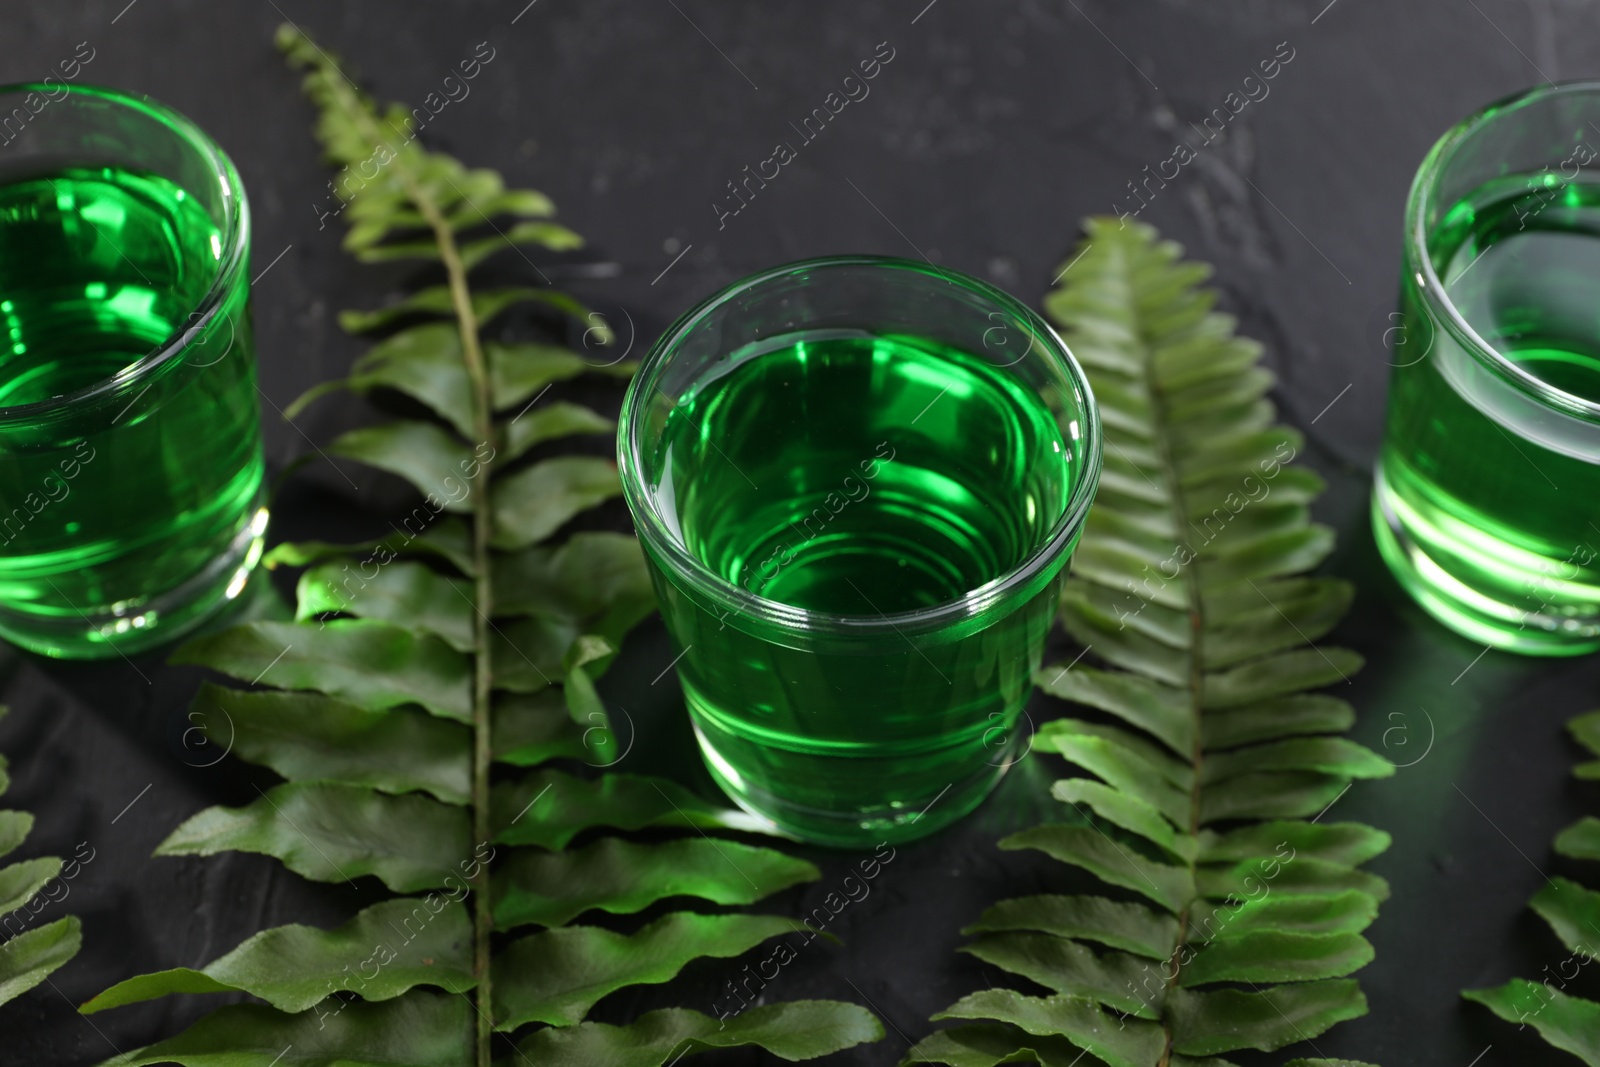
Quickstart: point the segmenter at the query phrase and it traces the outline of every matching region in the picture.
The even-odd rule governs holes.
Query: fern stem
[[[491,837],[489,784],[491,757],[490,697],[492,678],[489,653],[492,603],[490,540],[492,529],[491,464],[495,452],[490,381],[478,334],[478,325],[454,235],[438,206],[406,175],[407,191],[433,230],[448,275],[453,307],[459,326],[463,355],[472,389],[475,429],[481,442],[490,446],[490,459],[483,462],[473,506],[473,556],[475,585],[472,792],[472,814],[474,853]],[[480,863],[473,880],[474,972],[476,979],[476,1067],[490,1067],[493,1026],[490,937],[493,932],[488,863]]]
[[[1192,839],[1200,832],[1204,748],[1202,723],[1204,686],[1203,648],[1204,632],[1204,608],[1194,564],[1192,559],[1181,567],[1188,606],[1190,634],[1188,694],[1194,725],[1191,759],[1192,775],[1188,832]],[[1156,429],[1155,442],[1174,511],[1175,522],[1180,526],[1188,510],[1167,428],[1171,423],[1168,413],[1168,402],[1159,385],[1151,345],[1142,343],[1145,376],[1153,410],[1152,423]],[[1177,917],[1178,927],[1177,939],[1168,958],[1170,971],[1163,1000],[1178,986],[1183,956],[1187,947],[1193,899],[1185,903]],[[1164,1017],[1165,1046],[1156,1067],[1169,1067],[1173,1051],[1173,1033]],[[1196,860],[1192,858],[1187,860],[1192,880],[1198,873]],[[1137,299],[1130,281],[1128,299],[1131,304]]]
[[[495,444],[491,384],[463,262],[453,232],[438,204],[409,166],[403,147],[394,150],[392,165],[406,195],[428,224],[445,269],[471,391],[475,435],[491,448],[489,460],[482,461],[473,497],[474,659],[472,714],[473,739],[470,805],[474,854],[490,840],[491,693],[492,677],[489,653],[493,604],[490,551],[493,511],[490,491]],[[479,863],[472,883],[475,1029],[475,1067],[491,1067],[493,996],[491,958],[492,917],[488,863]],[[391,144],[368,107],[345,78],[345,85],[334,84],[346,97],[347,107],[375,146]]]

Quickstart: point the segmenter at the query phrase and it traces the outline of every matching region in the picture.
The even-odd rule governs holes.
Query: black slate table
[[[1596,661],[1516,659],[1452,636],[1405,599],[1377,559],[1367,522],[1368,472],[1380,438],[1403,198],[1415,166],[1439,132],[1481,103],[1533,83],[1600,73],[1600,12],[1582,0],[1060,0],[961,0],[744,4],[723,0],[509,0],[418,3],[204,0],[0,1],[0,83],[36,79],[89,43],[84,79],[151,94],[196,118],[239,163],[254,208],[255,317],[264,396],[279,409],[309,385],[341,373],[359,349],[333,322],[339,309],[380,303],[402,276],[356,266],[338,250],[338,226],[319,227],[329,177],[309,136],[310,111],[271,43],[274,26],[289,18],[353,61],[379,96],[416,103],[485,41],[495,54],[466,97],[429,123],[429,142],[550,194],[589,247],[548,269],[558,283],[612,314],[639,352],[680,309],[737,276],[780,261],[845,250],[917,256],[988,278],[1036,303],[1072,248],[1081,216],[1137,208],[1129,190],[1266,58],[1293,54],[1259,98],[1139,213],[1215,267],[1225,306],[1267,347],[1283,416],[1308,434],[1306,457],[1331,483],[1315,512],[1341,539],[1327,570],[1359,584],[1356,606],[1336,637],[1369,661],[1345,692],[1363,714],[1355,735],[1405,767],[1392,780],[1356,786],[1336,812],[1390,830],[1395,847],[1371,866],[1396,888],[1370,933],[1378,960],[1361,974],[1372,1013],[1295,1050],[1406,1067],[1555,1063],[1555,1053],[1458,1000],[1457,989],[1538,974],[1559,948],[1524,907],[1553,865],[1547,842],[1589,802],[1566,774],[1574,758],[1560,724],[1600,701]],[[251,798],[251,773],[228,759],[214,766],[182,742],[196,673],[163,666],[160,654],[87,666],[6,655],[0,742],[16,777],[7,801],[40,817],[24,855],[94,849],[60,908],[84,918],[84,952],[47,984],[0,1010],[0,1064],[89,1064],[175,1031],[207,1007],[190,997],[83,1018],[72,1005],[136,970],[205,963],[266,924],[338,921],[352,911],[346,888],[308,885],[262,857],[150,860],[149,851],[181,820],[207,804]],[[817,947],[787,967],[772,997],[867,1000],[889,1023],[887,1040],[833,1057],[838,1065],[890,1065],[928,1028],[927,1015],[999,976],[955,952],[959,928],[992,899],[1043,889],[1051,864],[994,849],[998,835],[1046,817],[1051,766],[1025,762],[978,813],[944,834],[900,849],[868,897],[838,917],[839,947]],[[668,773],[707,790],[675,687],[650,685],[672,656],[656,622],[637,630],[606,682],[607,696],[628,708],[642,739],[621,769]],[[276,503],[273,539],[362,530],[399,498],[390,482],[318,463],[291,479]],[[857,100],[736,216],[725,185],[755,165],[884,41],[894,57]],[[279,471],[361,415],[359,402],[325,402],[289,425],[266,407],[266,454]],[[696,965],[675,985],[611,998],[619,1016],[672,1002],[709,1012],[725,967]],[[825,877],[771,903],[799,915],[836,887],[850,858],[816,850]],[[703,1062],[744,1065],[762,1058],[733,1052]]]

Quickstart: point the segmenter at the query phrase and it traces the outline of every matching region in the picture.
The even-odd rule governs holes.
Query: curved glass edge
[[[1543,85],[1504,97],[1477,110],[1446,131],[1427,153],[1413,180],[1406,203],[1403,284],[1416,286],[1429,313],[1478,364],[1543,408],[1578,419],[1587,425],[1600,426],[1600,404],[1563,391],[1518,366],[1483,339],[1461,314],[1446,292],[1434,267],[1428,245],[1429,234],[1425,216],[1431,206],[1432,187],[1465,139],[1483,126],[1508,112],[1557,95],[1592,93],[1600,105],[1600,79]],[[1459,390],[1466,377],[1457,373],[1454,379]]]
[[[209,161],[220,182],[228,209],[224,220],[225,254],[204,297],[188,316],[182,328],[143,357],[97,383],[70,393],[24,405],[0,406],[0,427],[30,423],[120,395],[150,377],[184,351],[190,338],[207,330],[239,275],[244,271],[249,249],[249,206],[241,179],[231,159],[198,125],[177,111],[146,96],[138,96],[105,87],[83,84],[65,86],[69,94],[98,97],[143,113],[172,130]],[[0,98],[16,94],[55,92],[59,88],[36,83],[0,84]]]
[[[1043,318],[1009,294],[970,275],[903,258],[853,254],[799,260],[750,275],[707,297],[675,320],[647,352],[626,391],[618,421],[618,462],[623,494],[647,551],[654,552],[667,580],[687,579],[680,587],[722,609],[784,631],[832,636],[858,636],[923,634],[967,620],[978,620],[1003,606],[1023,603],[1053,577],[1075,546],[1098,486],[1102,463],[1101,418],[1087,377],[1063,340]],[[928,608],[877,616],[851,615],[811,611],[752,594],[709,570],[668,532],[643,483],[639,436],[642,410],[664,366],[681,339],[707,315],[744,291],[795,273],[839,266],[862,266],[911,271],[967,287],[999,305],[1053,345],[1052,354],[1069,379],[1084,425],[1085,448],[1081,475],[1060,518],[1040,546],[1015,568],[956,599]]]

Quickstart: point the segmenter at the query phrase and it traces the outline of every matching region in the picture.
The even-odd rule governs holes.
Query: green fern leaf
[[[1600,710],[1577,717],[1568,724],[1569,731],[1578,743],[1593,755],[1600,756]]]
[[[81,922],[74,916],[66,916],[29,929],[36,916],[47,914],[46,908],[60,897],[44,892],[53,882],[61,886],[81,869],[78,860],[70,861],[71,872],[63,874],[66,864],[57,857],[38,857],[0,867],[0,1006],[47,980],[49,975],[73,958],[81,946]],[[35,822],[28,812],[0,809],[0,858],[23,845]],[[5,757],[0,756],[0,794],[9,788]],[[0,718],[9,710],[0,705]]]
[[[576,627],[562,620],[541,616],[535,616],[497,625],[490,641],[489,653],[494,688],[509,692],[525,694],[536,693],[556,683],[563,676],[562,663],[565,652],[580,635]]]
[[[369,579],[358,570],[352,574],[349,564],[339,565],[331,563],[309,569],[302,574],[297,589],[296,621],[303,621],[327,614],[343,613],[435,635],[458,652],[469,653],[473,647],[471,582],[443,575],[416,561],[387,563]]]
[[[471,722],[470,673],[467,660],[441,640],[399,627],[363,620],[336,620],[315,627],[263,620],[195,639],[181,647],[171,658],[173,663],[203,665],[253,684],[267,683],[285,689],[321,691],[375,711],[414,702],[440,717]]]
[[[1365,966],[1375,957],[1372,945],[1357,933],[1312,934],[1268,929],[1235,934],[1211,940],[1204,951],[1198,953],[1180,976],[1181,986],[1188,987],[1217,982],[1263,983],[1303,981],[1345,976]]]
[[[584,373],[597,370],[576,353],[548,344],[522,342],[518,343],[486,342],[484,348],[487,360],[491,395],[495,411],[504,411],[520,407],[530,398],[552,384],[570,379]]]
[[[1104,1061],[1088,1059],[1087,1053],[1063,1038],[1033,1035],[1019,1028],[1000,1024],[959,1025],[938,1031],[917,1044],[903,1061],[908,1064],[928,1063],[949,1065],[953,1067],[996,1067],[1003,1064],[1037,1064],[1043,1067],[1083,1067],[1087,1064],[1102,1065]]]
[[[1570,858],[1582,860],[1600,860],[1600,818],[1586,816],[1578,822],[1564,830],[1557,836],[1553,847],[1557,853]]]
[[[1332,980],[1290,984],[1248,991],[1230,988],[1206,992],[1176,989],[1171,992],[1167,1002],[1173,1051],[1189,1055],[1208,1055],[1245,1049],[1270,1051],[1319,1036],[1336,1023],[1365,1015],[1368,1005],[1355,980]]]
[[[666,1067],[692,1052],[755,1045],[790,1063],[820,1057],[864,1043],[883,1039],[882,1024],[864,1008],[821,1001],[798,1001],[757,1006],[721,1021],[686,1009],[666,1009],[650,1012],[624,1028],[589,1021],[574,1027],[541,1029],[518,1043],[518,1051],[532,1063],[604,1064],[608,1067]]]
[[[1482,1004],[1503,1019],[1521,1026],[1532,1025],[1545,1041],[1593,1067],[1600,1067],[1600,1003],[1561,992],[1570,976],[1564,973],[1569,964],[1574,971],[1600,958],[1600,893],[1563,877],[1549,879],[1530,904],[1571,954],[1556,969],[1563,979],[1560,986],[1516,978],[1498,988],[1463,991],[1463,998]],[[1600,860],[1600,819],[1587,817],[1558,835],[1554,847],[1558,853],[1578,860]],[[1568,723],[1574,741],[1590,752],[1600,754],[1600,712],[1595,710]]]
[[[496,786],[493,794],[491,823],[495,844],[530,845],[558,851],[582,831],[598,826],[629,830],[657,827],[721,828],[763,833],[766,824],[744,812],[710,803],[669,780],[613,774],[591,779],[578,778],[556,769],[527,775],[519,781]]]
[[[558,548],[537,547],[505,555],[494,573],[497,611],[507,615],[536,615],[563,620],[587,633],[598,634],[619,643],[621,636],[654,610],[653,594],[638,541],[630,536],[599,532],[576,534]]]
[[[1514,979],[1499,988],[1463,992],[1465,999],[1483,1004],[1503,1020],[1523,1026],[1530,1025],[1552,1046],[1570,1053],[1591,1067],[1600,1066],[1600,1004],[1563,993],[1546,983],[1537,983],[1522,979]]]
[[[99,1067],[148,1067],[174,1063],[190,1067],[259,1067],[277,1060],[277,1067],[459,1067],[473,1060],[473,1008],[464,997],[414,991],[396,999],[375,1003],[361,1001],[337,1002],[300,1013],[285,1013],[264,1005],[247,1004],[222,1008],[207,1015],[179,1036],[105,1060]]]
[[[462,725],[407,707],[375,712],[316,692],[245,691],[207,683],[198,693],[190,719],[219,750],[272,769],[288,781],[337,781],[394,794],[425,792],[448,804],[467,804],[471,786],[467,762],[471,741],[470,731]]]
[[[1161,1025],[1106,1011],[1092,999],[1070,995],[1043,997],[1026,996],[1007,989],[991,989],[972,994],[932,1018],[936,1019],[992,1019],[1007,1023],[1035,1036],[1060,1036],[1111,1067],[1140,1067],[1156,1063],[1165,1053],[1168,1041]]]
[[[819,875],[815,867],[771,849],[709,838],[708,831],[767,832],[760,820],[709,802],[670,781],[601,772],[625,756],[596,685],[629,630],[654,610],[651,586],[637,541],[614,533],[580,533],[552,542],[569,521],[619,494],[613,460],[585,455],[539,456],[540,445],[585,434],[613,433],[614,422],[577,403],[540,401],[546,388],[586,373],[626,379],[632,365],[593,366],[577,353],[536,341],[485,341],[480,328],[515,305],[531,305],[584,320],[586,341],[611,337],[573,297],[521,286],[473,293],[468,274],[477,263],[515,244],[563,251],[580,244],[543,195],[421,147],[402,108],[379,109],[318,45],[286,26],[278,42],[300,68],[349,218],[344,246],[363,262],[418,258],[442,265],[446,280],[379,310],[341,315],[347,330],[381,334],[343,380],[308,391],[289,413],[334,390],[401,392],[435,414],[346,432],[326,451],[402,478],[424,498],[386,537],[361,545],[281,544],[265,558],[270,567],[300,567],[294,622],[254,622],[190,641],[173,660],[208,667],[255,688],[203,687],[190,718],[209,743],[286,779],[241,808],[207,808],[174,830],[157,854],[262,853],[314,882],[375,880],[394,894],[331,931],[296,925],[265,930],[210,964],[131,977],[84,1006],[91,1012],[176,993],[247,993],[270,1004],[220,1008],[181,1034],[117,1062],[226,1067],[266,1064],[489,1067],[497,1041],[520,1044],[522,1061],[561,1067],[599,1063],[662,1064],[702,1050],[756,1044],[788,1059],[808,1059],[883,1037],[876,1019],[859,1006],[829,1002],[778,1003],[717,1019],[674,1008],[619,1027],[584,1021],[596,1002],[626,988],[667,982],[696,959],[735,957],[796,926],[772,915],[671,913],[627,935],[573,918],[631,914],[673,896],[744,906]],[[18,895],[51,872],[40,866],[16,877]],[[26,828],[0,817],[0,846]],[[490,779],[492,764],[535,769]],[[649,829],[649,843],[608,834]],[[10,978],[0,954],[0,992]]]
[[[0,915],[6,915],[24,906],[61,872],[63,864],[58,857],[41,857],[13,864],[0,870]]]
[[[1004,900],[987,909],[977,922],[963,930],[964,935],[1018,930],[1043,932],[1060,938],[1087,940],[1156,960],[1165,959],[1178,932],[1176,918],[1140,904],[1086,896],[1036,896]]]
[[[1587,889],[1568,879],[1555,877],[1531,900],[1530,907],[1546,921],[1563,944],[1574,953],[1600,962],[1600,892]]]
[[[339,315],[340,327],[351,333],[366,333],[384,329],[412,316],[452,318],[454,314],[453,295],[447,286],[431,286],[409,295],[398,303],[370,311],[346,310]],[[585,323],[592,322],[590,310],[570,295],[556,291],[522,287],[478,291],[471,296],[475,316],[480,323],[487,323],[518,304],[532,304],[547,307]],[[495,214],[492,205],[484,205],[488,214]]]
[[[627,936],[593,926],[571,926],[543,931],[512,942],[496,959],[496,1004],[494,1013],[499,1029],[510,1030],[530,1021],[565,1027],[579,1023],[597,1001],[615,990],[638,984],[658,984],[672,979],[688,962],[701,957],[733,958],[771,938],[797,930],[794,919],[755,915],[704,915],[680,912],[668,914]]]
[[[280,566],[301,567],[331,559],[378,559],[412,555],[447,562],[459,572],[470,577],[475,575],[469,529],[459,517],[441,514],[442,506],[436,509],[424,505],[405,517],[401,528],[377,540],[353,544],[336,544],[318,541],[302,542],[283,542],[263,555],[263,562],[269,569]],[[420,528],[414,531],[412,523],[420,523]]]
[[[1191,934],[1198,943],[1207,943],[1264,931],[1315,934],[1360,933],[1375,921],[1381,896],[1374,892],[1372,885],[1329,893],[1324,872],[1317,872],[1324,877],[1318,881],[1315,892],[1299,894],[1279,894],[1235,905],[1198,904],[1191,914]]]
[[[748,905],[792,886],[819,878],[816,866],[772,849],[701,837],[683,838],[647,846],[608,836],[582,848],[566,852],[519,851],[494,874],[494,913],[498,928],[510,928],[531,923],[557,928],[593,908],[615,914],[633,914],[663,900],[686,895],[724,905]]]
[[[156,855],[212,855],[227,851],[242,851],[274,856],[295,872],[314,881],[353,883],[354,878],[370,874],[395,891],[405,893],[447,886],[452,875],[449,858],[471,855],[467,814],[460,808],[416,795],[392,796],[338,781],[289,782],[274,787],[243,808],[216,807],[204,810],[183,823],[158,846]]]
[[[576,515],[621,494],[621,486],[615,464],[608,460],[578,456],[563,456],[541,461],[505,477],[497,491],[493,543],[496,548],[508,550],[523,548],[544,540]]]
[[[1155,1019],[1159,1006],[1136,994],[1146,963],[1135,956],[1114,952],[1097,953],[1079,942],[1046,934],[1016,932],[982,936],[961,950],[976,958],[1056,992],[1093,1001],[1124,1015]]]
[[[0,810],[0,858],[22,845],[31,830],[34,820],[29,813],[11,810]]]
[[[567,251],[581,247],[583,242],[579,236],[566,228],[554,223],[522,223],[499,235],[481,238],[460,244],[459,258],[464,267],[471,269],[508,246],[523,245],[536,245],[555,251]],[[442,258],[438,245],[431,240],[377,242],[388,232],[387,226],[373,225],[360,233],[360,240],[353,245],[347,239],[346,244],[364,264],[409,260],[438,260]],[[483,221],[488,217],[472,219],[465,212],[452,216],[467,225]]]
[[[547,689],[539,692],[523,694],[500,694],[495,698],[492,729],[491,752],[493,760],[515,766],[533,767],[555,759],[579,760],[596,766],[606,765],[612,760],[598,758],[599,724],[574,720],[567,714],[564,694]]]
[[[327,998],[331,991],[353,989],[368,1001],[390,1000],[421,984],[457,993],[471,989],[475,983],[471,973],[471,926],[466,909],[457,901],[432,893],[426,898],[398,898],[366,908],[344,925],[330,932],[299,925],[277,927],[257,934],[201,970],[181,968],[138,976],[107,989],[81,1008],[85,1014],[177,993],[247,992],[286,1012],[301,1012]]]
[[[582,238],[572,231],[556,223],[544,222],[523,222],[515,225],[503,233],[466,242],[461,245],[460,256],[464,265],[470,269],[511,245],[534,245],[558,252],[574,250],[583,246]]]
[[[406,479],[425,496],[434,495],[444,510],[459,514],[468,514],[472,511],[464,491],[457,498],[457,490],[464,490],[467,484],[466,471],[477,468],[473,452],[445,430],[431,423],[401,421],[351,431],[338,438],[327,447],[327,453],[356,460]]]
[[[463,363],[462,347],[454,323],[429,323],[408,328],[381,341],[357,361],[344,385],[361,394],[383,387],[404,393],[433,409],[468,440],[475,438],[473,387]],[[285,408],[285,416],[292,418],[320,393],[315,389]]]
[[[615,422],[584,406],[564,401],[558,401],[516,418],[507,426],[502,456],[508,461],[518,458],[535,446],[549,441],[580,434],[609,434],[615,431]]]
[[[1055,994],[1044,998],[997,988],[974,993],[936,1017],[974,1021],[925,1038],[906,1061],[986,1065],[1008,1062],[1072,1062],[1066,1047],[1118,1067],[1197,1065],[1234,1050],[1277,1050],[1367,1011],[1352,974],[1372,960],[1373,948],[1362,935],[1389,887],[1359,867],[1387,848],[1389,836],[1365,826],[1314,822],[1357,780],[1389,777],[1394,765],[1339,735],[1355,720],[1348,704],[1310,690],[1346,681],[1362,664],[1353,652],[1314,643],[1333,629],[1352,601],[1347,582],[1303,575],[1332,551],[1333,533],[1308,518],[1322,480],[1288,465],[1303,443],[1298,432],[1273,424],[1259,345],[1234,335],[1232,320],[1214,311],[1204,265],[1186,263],[1147,226],[1092,218],[1067,282],[1045,304],[1088,374],[1103,414],[1106,451],[1102,481],[1061,597],[1060,623],[1092,660],[1048,666],[1036,675],[1041,688],[1089,713],[1048,723],[1035,734],[1035,751],[1064,758],[1075,774],[1053,785],[1062,820],[1013,834],[1000,847],[1035,849],[1092,875],[1120,897],[1042,895],[1000,902],[966,932],[978,937],[963,950]]]
[[[42,926],[9,937],[0,948],[0,1004],[4,1004],[47,980],[51,974],[72,959],[81,948],[81,922],[76,916],[67,916]]]

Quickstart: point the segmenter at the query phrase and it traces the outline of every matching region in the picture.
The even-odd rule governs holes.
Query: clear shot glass
[[[1490,105],[1449,130],[1430,151],[1414,180],[1406,210],[1403,264],[1386,433],[1375,477],[1371,514],[1380,551],[1398,580],[1423,607],[1451,628],[1486,645],[1529,654],[1572,655],[1600,649],[1600,310],[1600,82],[1541,87]]]
[[[260,554],[266,519],[253,342],[248,302],[249,214],[238,173],[223,151],[192,122],[149,99],[84,85],[52,84],[0,87],[0,637],[56,658],[90,658],[127,654],[174,638],[240,593]]]
[[[779,266],[730,285],[680,318],[647,354],[625,398],[619,433],[620,475],[678,656],[674,662],[704,759],[713,777],[738,804],[802,839],[848,847],[914,838],[952,822],[976,807],[1022,750],[1018,722],[1055,613],[1061,579],[1099,481],[1101,428],[1088,382],[1062,342],[1035,313],[983,281],[920,263],[868,256],[842,256]]]

